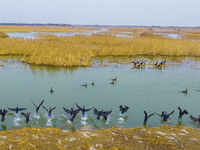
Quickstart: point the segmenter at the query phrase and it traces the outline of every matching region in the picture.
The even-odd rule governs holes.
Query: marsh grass
[[[8,38],[9,36],[5,33],[4,32],[0,32],[0,38]]]
[[[152,149],[156,150],[165,149],[199,149],[200,143],[199,144],[200,134],[199,129],[194,129],[189,127],[183,126],[163,126],[152,128],[148,127],[122,128],[110,127],[112,128],[94,131],[63,130],[56,128],[44,128],[34,127],[8,130],[0,132],[1,149]]]
[[[158,36],[147,36],[132,38],[123,38],[114,36],[110,34],[96,34],[89,36],[85,36],[79,35],[71,37],[60,37],[50,34],[39,35],[39,38],[35,39],[12,38],[8,38],[0,40],[0,55],[22,55],[22,61],[26,61],[31,64],[41,65],[62,66],[91,66],[91,62],[95,57],[116,56],[139,56],[141,55],[150,56],[200,56],[200,42],[198,41],[187,40],[179,39],[171,39],[166,37]]]

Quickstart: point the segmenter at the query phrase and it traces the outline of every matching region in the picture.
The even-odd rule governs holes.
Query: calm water
[[[167,61],[167,65],[171,66],[160,69],[152,69],[148,66],[142,69],[134,68],[132,64],[110,64],[109,66],[103,67],[96,65],[92,67],[67,68],[36,66],[20,63],[16,57],[0,56],[0,64],[5,63],[3,68],[0,65],[0,81],[1,109],[9,107],[14,108],[18,105],[22,108],[27,108],[24,112],[31,112],[31,119],[29,125],[25,125],[25,118],[21,115],[6,115],[6,120],[0,123],[8,128],[14,128],[28,126],[36,126],[45,127],[50,126],[67,129],[71,126],[78,128],[88,125],[98,129],[113,126],[133,127],[138,126],[143,126],[144,114],[145,109],[149,115],[154,111],[160,114],[162,110],[169,113],[174,110],[176,111],[171,115],[169,125],[176,125],[178,122],[178,106],[188,111],[189,115],[184,115],[182,124],[193,127],[198,127],[198,124],[191,121],[189,117],[190,114],[197,118],[200,113],[199,109],[200,103],[200,92],[195,90],[200,90],[199,78],[200,70],[200,64],[198,60],[188,59],[181,61]],[[73,123],[71,123],[67,120],[67,116],[62,107],[70,108],[72,107],[76,108],[75,102],[79,105],[88,108],[94,107],[100,110],[109,111],[111,108],[112,112],[108,118],[108,122],[103,119],[97,120],[92,110],[86,113],[86,117],[81,117],[81,113],[78,114]],[[51,120],[47,117],[47,113],[41,106],[38,117],[35,113],[35,108],[30,101],[31,99],[37,106],[44,99],[43,105],[47,108],[56,106],[56,109],[52,112],[53,116]],[[160,116],[154,115],[147,122],[147,126],[159,126],[162,124]],[[119,105],[126,105],[130,108],[124,116],[120,116]],[[113,86],[110,79],[117,77],[117,81]],[[85,84],[85,82],[89,82],[87,88],[79,85]],[[180,93],[187,88],[189,94]],[[53,87],[54,93],[50,94],[50,87]],[[95,86],[90,85],[94,79]],[[153,63],[157,60],[151,60]],[[14,113],[10,111],[8,113]]]
[[[89,36],[93,34],[99,33],[100,34],[106,34],[105,32],[101,31],[92,31],[89,33],[83,33],[67,32],[39,32],[23,33],[5,33],[10,36],[8,37],[15,38],[20,38],[29,39],[33,39],[37,38],[37,34],[47,33],[52,34],[54,34],[56,36],[73,36],[80,35]],[[163,33],[156,33],[154,34],[159,34],[164,36],[167,37],[174,39],[181,38],[180,34]],[[136,37],[140,37],[137,35],[127,35],[124,33],[132,33],[130,32],[121,32],[121,34],[111,34],[118,37],[131,38]]]

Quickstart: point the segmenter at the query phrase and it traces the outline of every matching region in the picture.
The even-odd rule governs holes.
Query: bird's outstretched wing
[[[70,119],[71,122],[73,122],[76,116],[79,111],[75,113],[73,113],[73,115]]]
[[[170,115],[174,113],[174,110],[169,114]]]
[[[187,110],[185,110],[184,109],[183,114],[188,114]]]
[[[38,107],[38,110],[42,104],[43,104],[44,100],[43,100]]]
[[[149,115],[148,118],[154,115],[154,113],[153,113]]]
[[[121,112],[122,110],[122,105],[119,106],[120,110]]]
[[[5,115],[8,111],[4,109],[3,108],[3,112]]]
[[[95,115],[98,115],[100,111],[98,111],[95,107],[94,111],[93,111]]]
[[[94,108],[95,107],[89,109],[85,109],[85,111],[88,111]]]
[[[49,111],[53,111],[56,107],[54,107],[54,108]]]
[[[179,106],[178,109],[179,111],[183,111],[182,110]]]
[[[147,118],[147,114],[145,110],[144,113]]]
[[[1,116],[3,112],[1,108],[0,110],[0,114]]]
[[[16,108],[7,108],[11,111],[16,111]]]
[[[155,112],[154,113],[161,117],[165,116],[163,115],[165,114],[162,115],[161,113],[161,115]],[[164,112],[163,111],[163,113],[164,113]]]
[[[70,110],[63,107],[64,111],[67,113],[71,113],[71,111]]]
[[[46,108],[42,105],[43,108],[48,112],[49,112],[47,108]]]
[[[22,112],[21,114],[25,116],[27,118],[26,114]]]
[[[82,111],[82,108],[75,103],[78,108]]]
[[[21,111],[26,109],[28,108],[18,108],[18,111]]]
[[[81,111],[79,110],[81,109],[77,109],[72,111],[75,113]]]
[[[108,111],[102,112],[102,114],[104,117],[109,115],[112,111],[111,109],[110,111]]]
[[[33,100],[30,100],[33,105],[37,108],[37,106],[31,101]]]
[[[199,118],[196,118],[191,115],[190,116],[191,120],[196,121],[194,122],[199,122]]]
[[[125,108],[125,111],[126,113],[129,108],[127,105]]]

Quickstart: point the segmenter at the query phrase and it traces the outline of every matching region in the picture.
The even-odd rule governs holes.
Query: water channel
[[[184,115],[181,124],[193,127],[199,127],[198,123],[194,123],[189,117],[190,114],[195,117],[199,117],[200,93],[200,86],[199,82],[200,66],[198,58],[184,58],[177,60],[172,58],[168,59],[166,65],[160,68],[155,68],[154,65],[148,65],[139,68],[130,63],[124,64],[109,63],[107,66],[98,65],[99,60],[91,67],[67,67],[67,68],[47,66],[35,66],[20,62],[20,57],[16,56],[0,56],[0,63],[5,65],[0,67],[0,85],[1,105],[0,109],[16,108],[18,104],[19,108],[28,108],[22,112],[31,112],[30,123],[26,125],[24,116],[18,115],[11,111],[6,116],[6,120],[0,123],[3,127],[9,128],[28,127],[32,126],[43,127],[51,126],[66,129],[70,129],[72,126],[79,129],[85,126],[90,126],[95,129],[101,129],[113,126],[132,127],[143,126],[144,114],[144,110],[149,114],[155,112],[161,114],[162,111],[166,111],[169,113],[174,110],[176,111],[170,117],[170,121],[164,124],[176,125],[178,122],[178,106],[188,111],[189,115]],[[70,109],[72,107],[77,108],[75,103],[82,107],[84,104],[86,108],[95,108],[106,111],[113,110],[109,116],[107,122],[103,119],[97,120],[92,110],[86,113],[85,118],[79,113],[72,124],[68,119],[68,115],[64,112],[63,107]],[[52,111],[53,117],[48,119],[46,110],[41,107],[39,111],[39,115],[35,115],[35,108],[30,99],[37,105],[44,99],[43,104],[47,109],[57,107]],[[153,127],[162,125],[161,117],[155,115],[148,119],[147,125]],[[143,57],[141,58],[135,57],[130,60],[146,60],[146,64],[154,64],[158,59],[159,63],[163,58],[151,58]],[[125,115],[120,115],[119,105],[125,105],[130,108]],[[111,85],[111,79],[117,77],[117,81]],[[188,94],[181,93],[187,88]],[[88,82],[88,87],[80,86]],[[55,92],[50,93],[51,86]],[[95,85],[91,85],[92,81],[94,81]]]

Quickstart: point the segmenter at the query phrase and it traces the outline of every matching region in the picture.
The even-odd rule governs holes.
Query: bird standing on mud
[[[43,104],[44,100],[40,103],[38,107],[32,102],[32,101],[31,99],[32,104],[36,107],[36,114],[38,114],[39,109],[42,104]]]
[[[119,106],[120,110],[118,111],[121,111],[121,115],[122,115],[126,112],[128,112],[126,111],[130,108],[127,106],[122,107],[122,105]]]
[[[4,109],[2,109],[4,110],[0,109],[0,115],[2,115],[2,117],[1,121],[4,122],[5,120],[5,116],[8,111]]]

